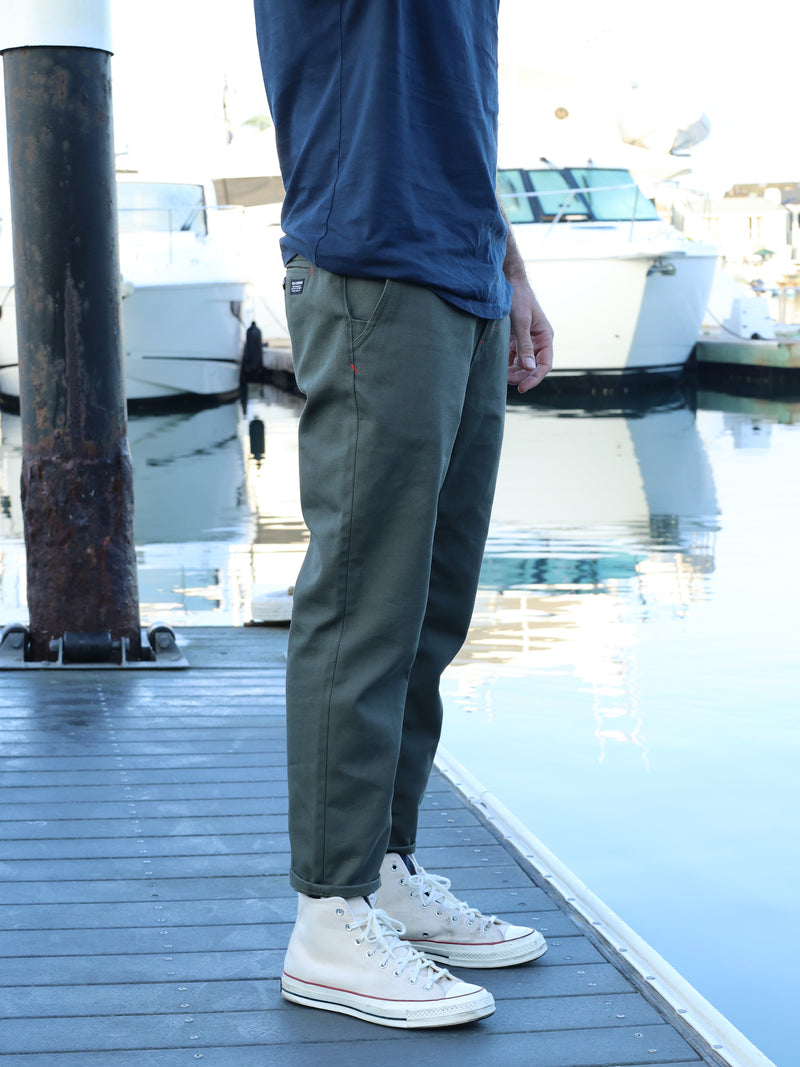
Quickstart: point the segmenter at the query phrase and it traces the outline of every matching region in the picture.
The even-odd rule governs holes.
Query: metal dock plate
[[[26,658],[29,644],[28,628],[20,624],[9,624],[0,633],[0,670],[54,669],[65,670],[91,669],[95,670],[186,669],[189,664],[179,647],[173,630],[164,624],[154,624],[147,629],[146,639],[141,642],[141,659],[128,659],[129,641],[127,637],[113,639],[107,630],[89,634],[67,633],[51,642],[51,652],[55,658],[48,660],[34,660]]]

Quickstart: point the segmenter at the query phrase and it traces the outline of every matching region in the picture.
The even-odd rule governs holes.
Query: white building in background
[[[691,238],[700,241],[710,241],[720,250],[720,264],[709,304],[712,322],[726,320],[735,299],[749,292],[766,299],[769,317],[777,323],[789,326],[800,322],[800,184],[790,182],[767,185],[734,185],[724,197],[712,198],[685,191],[673,204],[673,224]]]
[[[800,252],[800,182],[769,185],[736,185],[723,198],[709,198],[694,194],[686,194],[675,205],[674,223],[688,235],[703,240],[711,239],[718,247],[727,267],[747,271],[755,269],[757,275],[765,270],[773,277],[777,272],[790,275],[797,272]]]

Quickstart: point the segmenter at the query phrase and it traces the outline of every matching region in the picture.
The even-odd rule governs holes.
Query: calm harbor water
[[[445,746],[609,905],[778,1065],[796,1062],[792,1029],[799,859],[797,807],[800,571],[796,565],[800,494],[800,405],[700,393],[695,410],[676,400],[634,410],[545,409],[530,401],[511,405],[494,516],[470,639],[445,678]],[[295,474],[298,399],[267,388],[250,394],[246,411],[236,404],[194,413],[131,417],[142,619],[179,625],[240,624],[252,618],[253,591],[283,591],[293,582],[306,545]],[[18,485],[21,456],[19,417],[2,411],[0,418],[0,623],[26,619],[24,549]]]

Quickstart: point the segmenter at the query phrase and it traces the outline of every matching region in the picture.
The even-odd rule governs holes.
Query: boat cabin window
[[[533,209],[528,190],[524,182],[522,172],[518,170],[500,170],[497,176],[497,194],[501,203],[508,222],[513,224],[534,221]]]
[[[207,236],[207,226],[205,197],[202,185],[179,183],[137,182],[117,181],[117,192],[120,233],[162,232],[166,233],[191,232],[198,236]]]
[[[569,172],[548,170],[528,172],[534,190],[537,194],[537,202],[542,221],[551,221],[559,216],[562,221],[587,221],[591,218],[584,198],[569,180]]]
[[[653,205],[636,185],[630,173],[624,169],[578,168],[530,170],[523,169],[499,170],[497,177],[497,193],[510,223],[543,222],[658,220],[659,216]]]
[[[593,218],[599,221],[659,220],[660,216],[652,203],[637,186],[629,172],[624,170],[607,170],[596,168],[571,169],[570,173],[578,186],[588,191],[582,194],[587,200]]]

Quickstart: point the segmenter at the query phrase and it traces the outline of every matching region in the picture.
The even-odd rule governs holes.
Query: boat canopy
[[[513,224],[552,222],[613,222],[658,220],[659,216],[653,204],[638,187],[629,171],[622,169],[607,169],[591,167],[555,169],[500,169],[497,176],[497,193],[509,222]]]
[[[117,181],[117,194],[119,217],[120,233],[189,232],[201,237],[207,236],[206,201],[203,184],[140,181]]]

